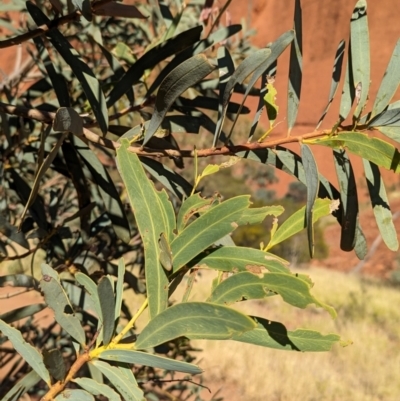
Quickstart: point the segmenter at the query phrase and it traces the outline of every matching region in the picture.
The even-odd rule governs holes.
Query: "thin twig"
[[[43,35],[50,30],[56,28],[61,25],[68,23],[77,19],[81,16],[81,12],[79,10],[75,10],[75,11],[69,14],[55,19],[51,21],[47,24],[42,25],[35,29],[18,36],[14,37],[4,40],[0,41],[0,49],[9,47],[17,45],[32,39]],[[99,9],[106,4],[111,2],[114,0],[101,0],[92,4],[92,9],[94,12]]]
[[[260,143],[246,143],[234,146],[224,146],[217,148],[212,148],[196,150],[197,157],[206,157],[222,155],[228,156],[232,156],[239,152],[248,151],[253,151],[270,148],[285,144],[301,142],[306,139],[318,138],[329,134],[331,130],[324,130],[322,131],[316,131],[297,137],[288,137],[267,141]],[[16,106],[5,104],[0,102],[0,110],[8,114],[15,115],[46,123],[51,124],[55,117],[56,113],[31,109],[21,106]],[[166,157],[178,157],[195,158],[195,150],[184,150],[162,149],[134,146],[130,146],[127,151],[143,156],[150,156],[159,158]],[[121,144],[106,138],[102,137],[85,127],[81,139],[104,147],[113,150],[120,148]],[[348,130],[350,127],[342,127],[341,130]]]

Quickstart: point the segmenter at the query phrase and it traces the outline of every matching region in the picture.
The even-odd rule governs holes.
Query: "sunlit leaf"
[[[288,104],[287,108],[288,124],[288,132],[290,133],[295,123],[297,116],[299,106],[302,81],[302,29],[302,12],[300,0],[295,0],[294,25],[295,37],[291,45],[289,68]]]
[[[383,240],[389,249],[393,251],[397,251],[399,246],[396,229],[394,225],[391,211],[383,180],[378,167],[375,164],[363,159],[364,169],[371,201],[376,221]]]
[[[131,364],[135,364],[174,371],[192,374],[198,374],[203,372],[198,366],[185,362],[143,352],[130,349],[117,348],[119,349],[104,350],[99,356],[101,359],[118,362],[123,362]],[[118,346],[123,348],[123,345]]]
[[[317,300],[310,292],[310,284],[292,274],[282,273],[266,273],[259,275],[248,272],[239,272],[231,276],[226,279],[214,289],[207,301],[218,304],[224,304],[228,305],[242,300],[261,299],[275,294],[276,293],[280,295],[285,302],[293,306],[304,309],[311,304],[321,307],[328,311],[333,318],[337,316],[333,308]]]
[[[306,214],[306,221],[308,240],[310,257],[313,257],[314,251],[314,239],[313,218],[313,214],[314,204],[316,200],[318,194],[319,188],[319,175],[316,162],[310,148],[307,145],[301,144],[301,152],[305,174],[307,189]]]
[[[124,375],[121,375],[120,371],[116,366],[112,366],[105,362],[97,360],[92,360],[90,363],[100,370],[103,375],[107,377],[107,378],[118,391],[122,396],[125,401],[143,401],[144,397],[143,392],[137,385],[137,383],[130,382],[126,380]]]
[[[231,232],[237,227],[237,223],[243,212],[249,205],[249,196],[240,196],[229,199],[214,207],[208,210],[181,231],[171,243],[171,247],[173,258],[173,266],[174,272],[178,270],[202,251]]]
[[[143,242],[145,254],[146,283],[149,302],[150,315],[153,318],[167,307],[168,293],[168,278],[165,271],[160,264],[160,249],[158,243],[161,233],[166,233],[168,239],[172,234],[170,231],[170,225],[169,216],[164,215],[166,210],[173,211],[172,206],[165,191],[159,193],[155,190],[153,182],[149,181],[138,158],[135,154],[128,152],[129,141],[125,140],[117,152],[117,165],[125,185],[130,202],[134,211],[136,220]]]
[[[306,208],[302,207],[283,222],[278,228],[276,232],[269,243],[266,249],[269,249],[278,244],[297,233],[306,228],[305,218],[305,214]],[[317,221],[322,217],[331,214],[338,206],[339,202],[328,199],[316,199],[314,206],[313,217],[313,225]]]
[[[290,273],[289,269],[274,255],[264,251],[252,248],[240,247],[225,246],[205,252],[205,254],[201,254],[201,258],[195,260],[196,265],[200,266],[205,265],[210,268],[221,271],[231,272],[246,271],[256,271],[256,267],[265,267],[268,271],[273,272]]]
[[[138,337],[136,344],[136,349],[145,349],[156,346],[165,342],[179,337],[184,336],[190,339],[203,339],[222,340],[232,338],[233,335],[238,335],[255,327],[255,323],[247,316],[237,311],[224,306],[207,303],[197,302],[187,302],[174,305],[163,312],[153,319],[142,331]]]
[[[86,391],[77,389],[67,389],[54,398],[55,401],[95,401],[94,397],[91,394]]]
[[[73,379],[73,382],[77,384],[82,388],[90,393],[94,395],[100,395],[106,397],[110,401],[120,401],[121,399],[119,395],[109,386],[98,382],[92,379],[83,377]]]
[[[352,74],[354,89],[360,84],[360,90],[361,92],[357,100],[357,106],[354,112],[354,117],[358,118],[360,115],[365,105],[368,98],[370,82],[370,60],[369,37],[367,14],[367,0],[359,0],[354,8],[350,24],[351,56]]]
[[[298,329],[294,331],[288,331],[286,327],[281,323],[269,320],[259,317],[252,317],[257,324],[256,328],[241,335],[233,337],[233,340],[270,348],[281,350],[308,352],[321,352],[330,351],[333,345],[340,341],[340,337],[335,334],[322,335],[321,333],[312,330]]]

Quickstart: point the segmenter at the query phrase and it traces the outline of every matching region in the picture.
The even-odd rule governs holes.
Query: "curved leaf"
[[[310,149],[307,145],[301,144],[301,152],[305,174],[307,190],[306,213],[306,221],[308,240],[310,257],[312,258],[314,253],[314,240],[313,217],[313,212],[314,204],[316,200],[318,194],[319,188],[319,175],[316,162],[312,153]]]
[[[115,313],[116,323],[118,320],[121,312],[121,308],[123,296],[123,290],[125,271],[126,270],[125,266],[125,262],[123,258],[121,257],[118,262],[117,279],[116,287],[115,306]]]
[[[306,228],[305,219],[305,215],[306,207],[303,207],[288,218],[280,225],[268,244],[266,249],[270,249],[274,246]],[[339,202],[336,200],[333,201],[329,199],[316,199],[314,206],[313,216],[313,225],[317,221],[322,217],[331,214],[338,206]]]
[[[287,108],[288,124],[288,133],[290,133],[295,123],[297,116],[299,106],[302,81],[302,12],[300,0],[295,0],[294,25],[295,37],[291,45],[289,68],[288,104]]]
[[[166,114],[176,99],[180,95],[196,83],[211,73],[216,68],[207,59],[205,55],[201,54],[193,57],[185,61],[173,70],[167,76],[161,84],[157,96],[155,104],[155,109],[151,119],[143,141],[143,145],[147,143],[151,137],[155,134]]]
[[[269,57],[271,53],[271,49],[260,49],[246,58],[237,68],[235,72],[231,76],[225,88],[222,98],[222,104],[220,109],[221,111],[218,116],[218,120],[215,134],[213,143],[213,147],[215,147],[219,139],[226,113],[229,101],[234,89],[235,85],[242,84],[247,77],[252,73]]]
[[[335,334],[322,335],[321,333],[310,330],[300,329],[293,331],[288,331],[282,323],[272,321],[259,317],[253,317],[258,326],[253,330],[246,332],[241,335],[231,338],[236,341],[244,342],[256,345],[281,350],[308,352],[319,352],[330,351],[334,344],[340,341],[340,337]]]
[[[392,127],[394,126],[399,127],[400,125],[400,108],[388,108],[372,119],[370,121],[368,124],[368,127],[378,127],[383,126],[383,127],[387,126]]]
[[[387,142],[378,138],[370,137],[366,134],[358,132],[343,132],[338,135],[328,136],[318,139],[305,141],[305,142],[315,144],[327,146],[336,149],[346,148],[350,152],[389,170],[392,170],[396,173],[400,172],[400,158],[399,151],[394,146]]]
[[[217,340],[230,339],[234,335],[238,335],[255,327],[254,321],[247,316],[237,311],[224,306],[216,305],[208,303],[196,302],[187,302],[185,303],[177,304],[167,309],[152,320],[143,330],[139,335],[136,344],[136,349],[145,349],[157,346],[165,342],[179,337],[184,336],[190,339],[210,339]]]
[[[76,281],[85,288],[87,294],[92,300],[93,305],[95,309],[95,311],[98,317],[102,320],[102,312],[96,284],[90,277],[83,273],[79,272],[78,271],[75,275],[75,277]]]
[[[257,249],[251,248],[227,246],[223,246],[206,253],[202,258],[195,260],[197,266],[205,265],[213,269],[227,272],[250,271],[255,271],[256,266],[264,267],[271,272],[291,273],[285,265],[279,261],[275,255]]]
[[[342,66],[345,48],[345,41],[341,40],[338,46],[335,56],[333,69],[332,76],[332,80],[330,90],[328,103],[321,117],[320,118],[316,127],[316,130],[318,130],[328,111],[336,93],[340,80],[341,76]]]
[[[56,320],[64,330],[72,336],[77,342],[83,346],[85,346],[85,333],[80,321],[73,313],[73,310],[65,292],[59,281],[59,277],[55,270],[43,263],[41,267],[43,276],[40,282],[40,287],[44,294],[45,299],[50,308],[54,311]]]
[[[163,69],[160,73],[155,79],[151,85],[145,97],[149,97],[153,93],[163,80],[172,70],[178,66],[185,60],[195,55],[203,52],[208,49],[215,44],[223,41],[239,32],[242,28],[241,25],[236,24],[221,28],[214,32],[209,35],[207,39],[202,40],[192,45],[175,56],[173,60],[167,65]]]
[[[376,221],[383,240],[389,249],[393,251],[397,251],[399,247],[396,230],[393,221],[392,215],[383,180],[380,173],[379,169],[375,164],[363,159],[364,168],[370,197]]]
[[[125,375],[121,374],[121,370],[116,367],[112,366],[105,362],[96,360],[92,360],[89,364],[93,364],[96,368],[100,370],[103,375],[107,377],[112,384],[119,392],[122,396],[125,401],[143,401],[144,397],[143,392],[137,385],[137,383],[128,381]]]
[[[234,230],[237,226],[238,222],[243,212],[250,204],[248,196],[239,196],[225,201],[218,205],[208,210],[178,234],[172,242],[171,247],[173,258],[173,265],[174,273],[205,249]]]
[[[399,66],[400,52],[400,38],[397,42],[387,68],[385,72],[382,80],[377,94],[375,100],[371,113],[370,118],[374,118],[375,116],[380,114],[387,106],[393,97],[396,92],[400,82],[400,70]]]
[[[47,305],[45,304],[32,304],[34,305],[30,305],[14,309],[8,312],[4,313],[0,315],[0,319],[4,321],[4,322],[8,324],[26,317],[30,317],[39,312],[47,307]]]
[[[15,384],[9,392],[3,396],[2,401],[14,401],[22,398],[23,395],[34,387],[41,379],[40,375],[37,374],[35,370],[33,370],[27,374]]]
[[[166,210],[172,210],[172,206],[164,189],[160,194],[155,190],[154,185],[147,177],[139,160],[136,154],[130,153],[127,149],[129,142],[124,140],[121,147],[117,150],[117,165],[122,178],[125,184],[129,199],[135,214],[136,221],[143,241],[145,256],[146,282],[150,314],[151,318],[153,318],[167,307],[168,293],[168,278],[160,263],[160,251],[158,243],[161,233],[170,233],[169,220],[169,216],[165,216]]]
[[[198,212],[207,208],[212,204],[214,198],[202,198],[200,194],[197,193],[189,197],[184,200],[179,210],[177,217],[177,226],[176,228],[178,233],[180,233],[188,223],[191,218]]]
[[[259,78],[265,74],[271,66],[273,66],[278,58],[287,47],[293,40],[295,36],[294,31],[290,30],[281,35],[277,40],[267,46],[271,51],[270,55],[265,62],[258,67],[254,72],[249,82],[241,103],[239,111],[236,116],[231,128],[231,133],[228,135],[230,136],[236,123],[241,109],[247,97],[255,84]],[[266,84],[262,84],[261,89],[263,89]],[[260,108],[259,104],[258,111]],[[254,127],[254,121],[253,124]]]
[[[135,364],[157,368],[173,371],[177,371],[192,374],[197,374],[202,373],[202,369],[195,365],[185,362],[143,352],[130,349],[112,349],[101,352],[99,358],[101,359],[118,362],[123,362],[131,364]]]
[[[10,326],[6,323],[0,319],[0,330],[9,340],[12,344],[15,349],[23,358],[34,370],[47,384],[49,386],[51,385],[51,381],[49,373],[45,366],[43,362],[42,356],[36,348],[26,342],[22,336],[20,331]],[[32,380],[36,380],[36,376],[32,375]]]
[[[261,299],[273,295],[276,293],[280,295],[285,302],[293,306],[304,309],[311,304],[321,307],[328,311],[334,319],[336,317],[336,313],[333,308],[317,300],[310,292],[311,287],[310,283],[294,275],[285,273],[266,273],[260,276],[249,272],[239,272],[227,278],[214,289],[207,301],[218,304],[231,304],[242,300]]]
[[[109,95],[107,101],[107,106],[110,107],[116,103],[133,85],[139,81],[147,69],[151,69],[160,62],[174,54],[178,53],[195,43],[199,40],[201,32],[203,28],[201,26],[197,26],[181,33],[170,39],[152,48],[148,51],[128,69],[122,78],[118,81]]]
[[[98,382],[89,378],[84,377],[80,378],[76,378],[72,380],[81,387],[81,388],[94,395],[100,395],[106,397],[110,401],[120,401],[121,399],[119,395],[109,386]]]

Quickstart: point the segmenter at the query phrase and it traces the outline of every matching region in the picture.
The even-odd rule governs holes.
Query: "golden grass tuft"
[[[343,340],[350,340],[354,343],[346,347],[335,346],[331,352],[323,353],[305,353],[278,351],[232,341],[193,341],[193,345],[202,348],[200,366],[205,369],[204,376],[205,382],[214,393],[222,386],[221,395],[227,394],[225,400],[280,401],[395,401],[400,399],[400,383],[398,376],[400,369],[400,307],[400,291],[376,281],[366,280],[358,277],[324,269],[314,268],[307,271],[315,283],[313,292],[321,300],[335,307],[338,312],[337,320],[331,320],[328,314],[321,309],[310,307],[304,310],[294,308],[284,303],[278,296],[262,301],[244,302],[239,307],[246,312],[282,322],[290,329],[307,328],[319,330],[326,334],[332,332],[340,334]],[[211,273],[206,272],[197,282],[197,289],[192,298],[197,300],[204,299],[211,286]]]

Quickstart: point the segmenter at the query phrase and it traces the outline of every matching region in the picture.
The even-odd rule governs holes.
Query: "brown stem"
[[[46,32],[59,26],[65,24],[74,20],[80,17],[82,13],[78,10],[76,10],[69,14],[55,19],[51,21],[47,24],[42,25],[35,29],[18,36],[14,37],[4,40],[0,41],[0,49],[9,47],[17,45],[29,40],[45,34]],[[101,0],[91,4],[93,12],[114,0]]]
[[[197,157],[207,157],[220,155],[233,156],[242,151],[252,151],[270,148],[285,144],[300,142],[305,139],[317,138],[329,134],[332,130],[324,130],[322,131],[315,131],[301,136],[293,137],[291,136],[263,142],[245,143],[234,146],[224,146],[217,148],[202,149],[196,151]],[[16,115],[26,118],[30,118],[45,123],[51,124],[55,117],[56,113],[36,110],[27,108],[22,106],[16,106],[5,104],[0,102],[0,110],[7,114]],[[127,150],[141,156],[148,156],[160,158],[165,157],[182,157],[191,158],[195,157],[195,150],[189,150],[160,149],[135,146],[130,146]],[[84,127],[82,140],[97,144],[109,149],[117,150],[122,144],[100,136],[87,128],[85,123]],[[343,127],[339,127],[338,132],[353,129],[349,125]],[[357,127],[360,131],[366,127]],[[91,126],[91,123],[87,125]]]
[[[84,352],[83,354],[79,355],[77,359],[71,367],[67,376],[63,381],[59,381],[52,385],[49,390],[41,399],[41,401],[48,401],[53,400],[55,396],[56,396],[64,390],[66,386],[74,377],[78,372],[82,366],[90,360],[89,352]]]

